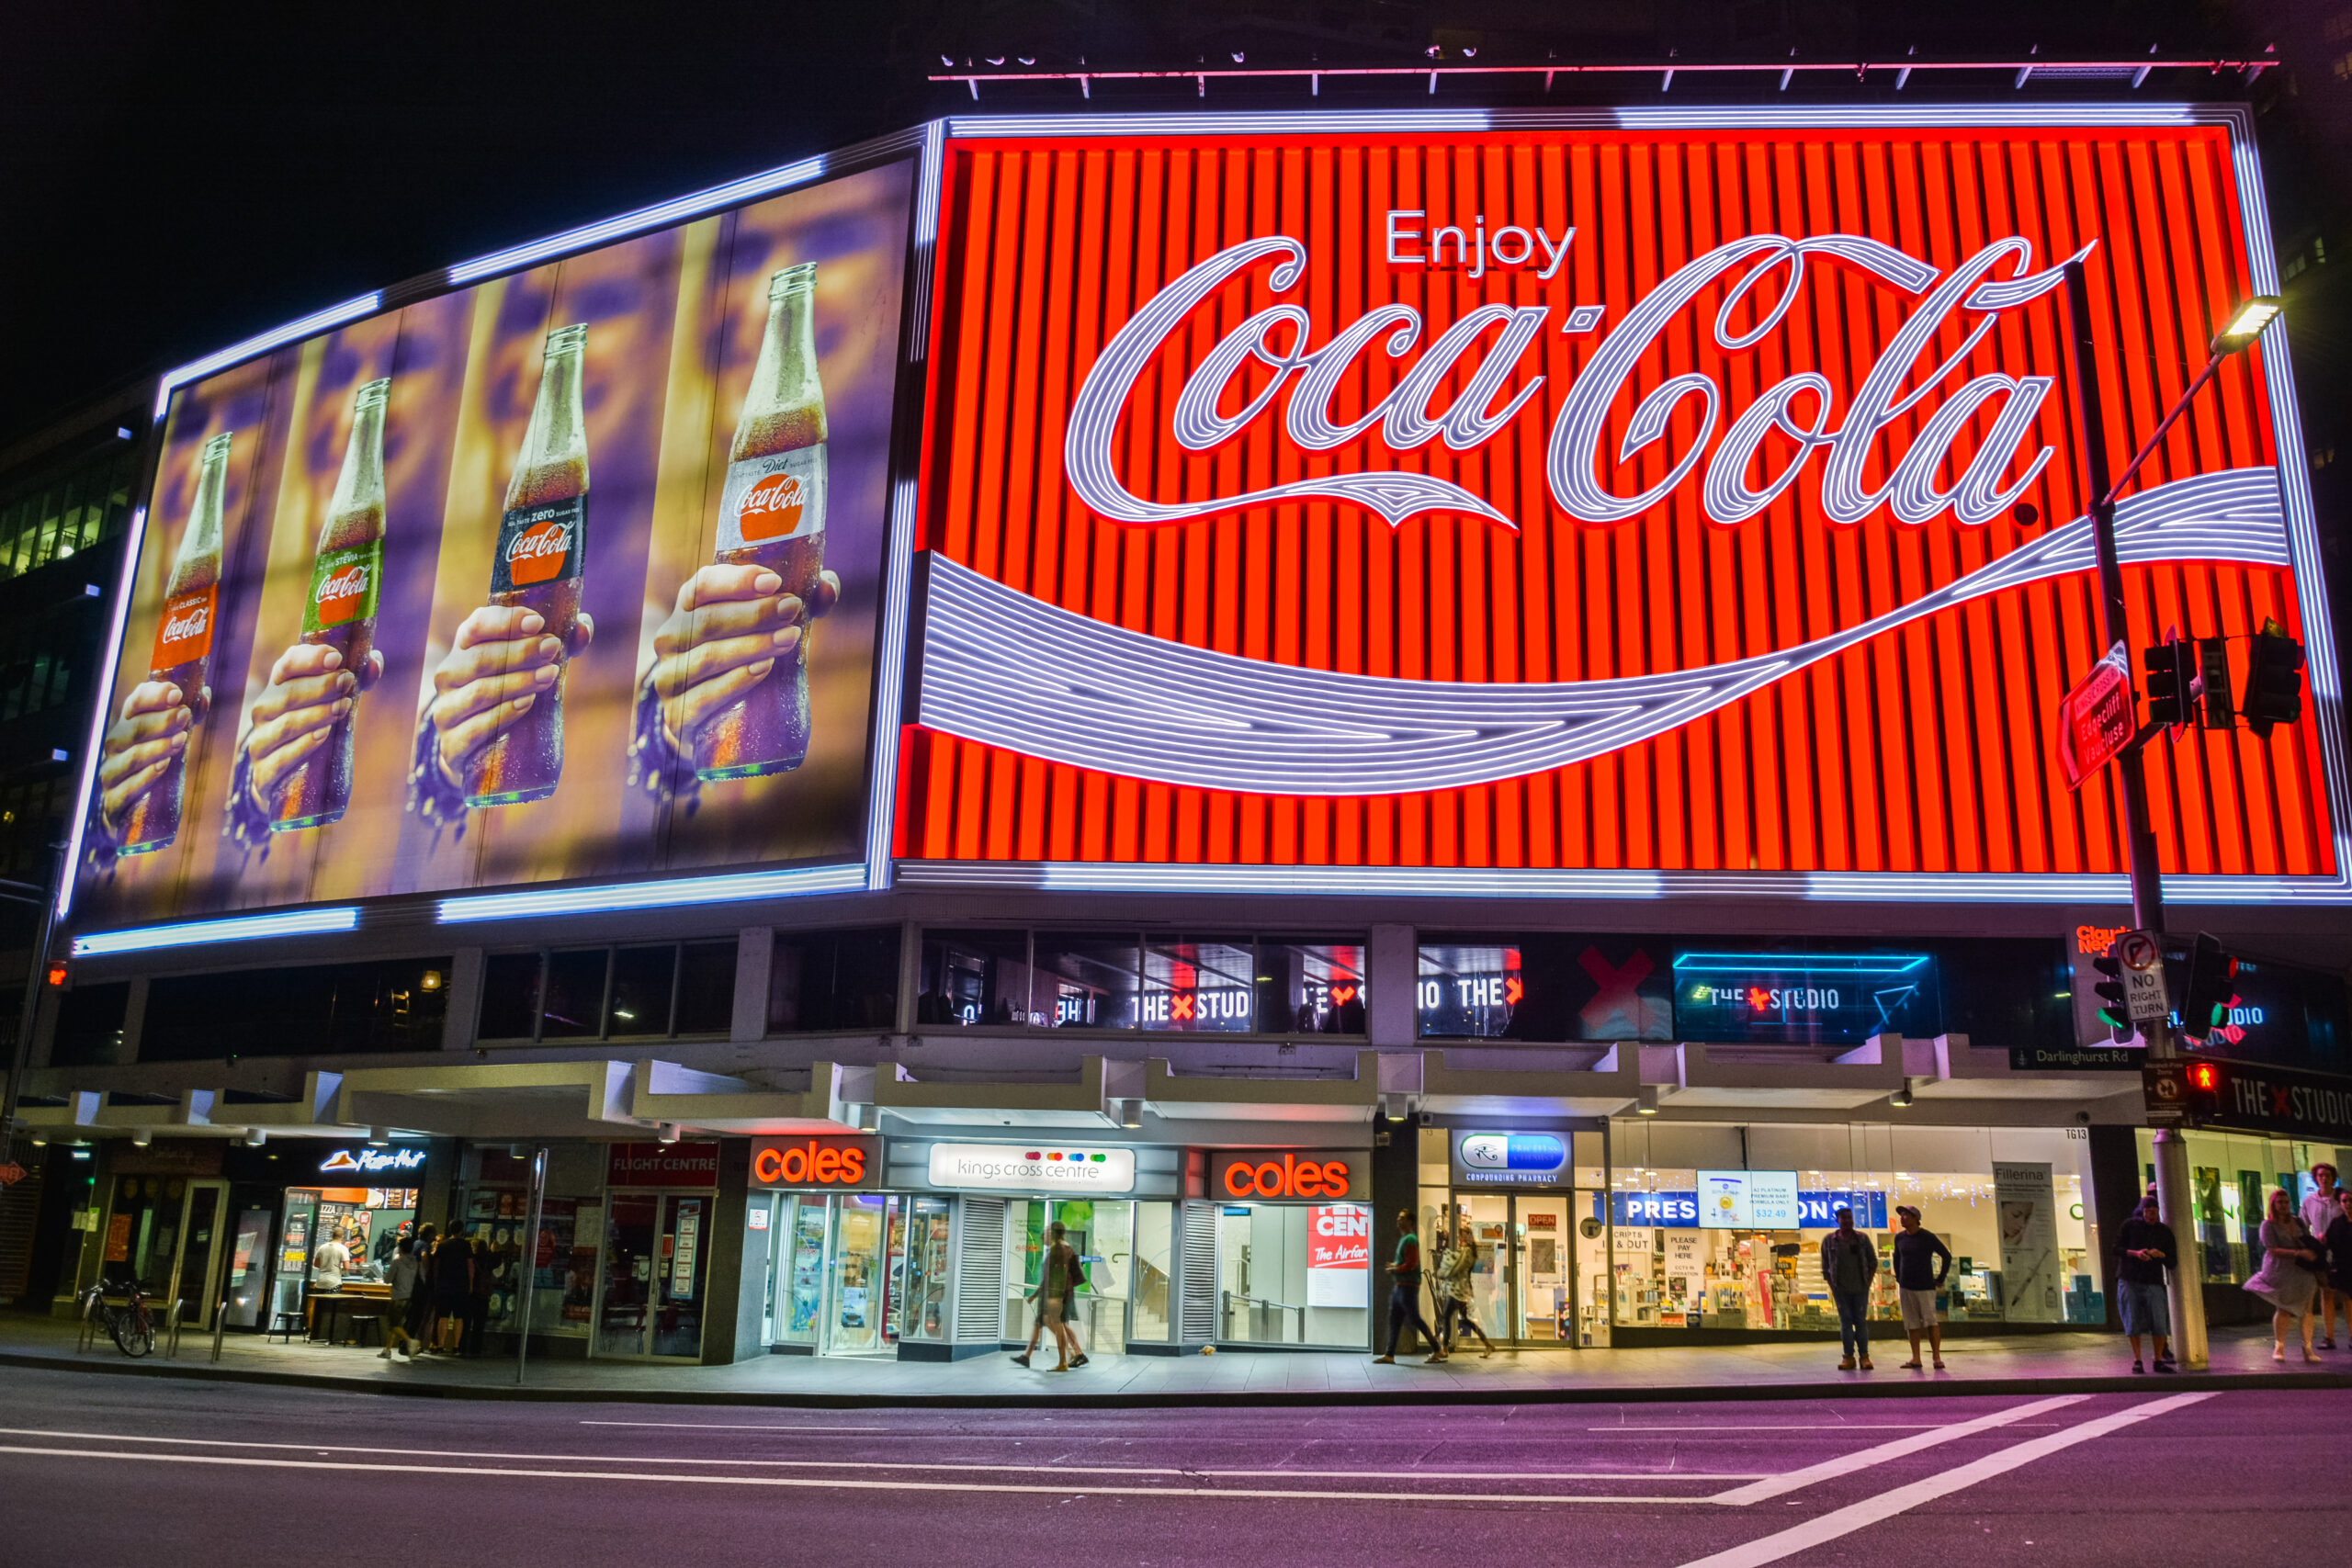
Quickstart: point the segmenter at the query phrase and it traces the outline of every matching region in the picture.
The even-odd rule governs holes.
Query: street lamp
[[[2090,301],[2083,263],[2078,256],[2064,265],[2075,344],[2075,380],[2084,430],[2086,469],[2094,501],[2091,512],[2098,574],[2101,646],[2108,649],[2128,639],[2128,616],[2114,527],[2117,500],[2225,360],[2251,346],[2282,311],[2277,297],[2259,296],[2242,304],[2211,341],[2206,364],[2171,407],[2118,478],[2109,479]],[[2138,929],[2160,935],[2164,930],[2161,880],[2149,810],[2139,738],[2116,754],[2123,787],[2133,922]],[[2177,1127],[2167,1125],[2153,1129],[2160,1214],[2177,1238],[2195,1236],[2189,1223],[2190,1192],[2185,1137]],[[2172,1272],[2170,1303],[2183,1364],[2196,1369],[2207,1364],[2208,1348],[2199,1269],[2191,1268],[2192,1250]],[[2176,1055],[2167,1021],[2160,1021],[2144,1030],[2151,1060],[2170,1061]]]

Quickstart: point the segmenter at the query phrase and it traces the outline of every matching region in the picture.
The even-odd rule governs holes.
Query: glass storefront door
[[[124,1290],[136,1281],[160,1324],[165,1320],[175,1292],[181,1303],[180,1322],[192,1327],[209,1327],[219,1274],[227,1188],[225,1181],[153,1176],[118,1178],[107,1230],[101,1276],[109,1291]]]
[[[841,1198],[833,1203],[829,1268],[826,1272],[820,1353],[828,1355],[879,1355],[888,1352],[896,1339],[889,1326],[888,1252],[893,1230],[903,1233],[898,1198],[876,1194],[859,1194]]]
[[[1033,1200],[1008,1201],[1004,1223],[1005,1339],[1025,1342],[1035,1320],[1036,1306],[1032,1295],[1040,1283],[1047,1226],[1058,1220],[1065,1227],[1065,1239],[1078,1253],[1087,1279],[1076,1294],[1071,1315],[1081,1350],[1088,1355],[1124,1353],[1130,1332],[1128,1311],[1135,1280],[1135,1203],[1126,1201]]]
[[[1567,1193],[1514,1196],[1515,1268],[1519,1291],[1519,1339],[1537,1346],[1566,1343],[1570,1320],[1570,1259]]]
[[[608,1192],[593,1350],[597,1356],[695,1359],[700,1356],[713,1197],[708,1193],[615,1192]]]
[[[1535,1348],[1574,1345],[1580,1278],[1590,1278],[1596,1253],[1573,1223],[1577,1211],[1569,1193],[1502,1193],[1456,1190],[1445,1219],[1458,1238],[1460,1224],[1467,1222],[1476,1253],[1471,1274],[1471,1310],[1474,1320],[1495,1341]]]

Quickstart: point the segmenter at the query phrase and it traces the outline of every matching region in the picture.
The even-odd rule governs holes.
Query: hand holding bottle
[[[557,687],[564,661],[584,652],[594,637],[593,618],[584,611],[575,615],[572,645],[548,633],[546,619],[526,606],[486,605],[472,611],[458,626],[451,649],[433,673],[435,694],[427,713],[436,733],[437,758],[451,784],[462,786],[469,760],[517,724]]]
[[[251,789],[258,803],[266,807],[289,774],[321,749],[333,735],[335,722],[351,713],[356,695],[370,689],[382,675],[383,655],[371,649],[357,670],[343,669],[343,655],[332,647],[299,642],[284,650],[273,666],[267,689],[254,706],[245,744],[251,769]]]
[[[195,725],[210,701],[209,687],[202,688],[192,705],[177,684],[150,680],[135,685],[126,700],[120,717],[105,737],[98,775],[102,815],[110,825],[123,822],[127,810],[162,782],[171,764],[183,755]]]
[[[807,599],[785,592],[783,577],[763,566],[716,564],[700,568],[680,588],[674,610],[657,631],[651,679],[673,744],[681,748],[707,722],[772,675],[779,664],[799,659],[808,621],[829,615],[840,598],[840,580],[832,571],[820,571]]]

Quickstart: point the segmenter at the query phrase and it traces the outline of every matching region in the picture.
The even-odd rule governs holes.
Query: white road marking
[[[593,1427],[643,1427],[674,1429],[798,1432],[891,1432],[909,1433],[909,1429],[880,1427],[807,1426],[783,1426],[768,1424],[734,1424],[583,1419],[577,1424]]]
[[[1930,1448],[2060,1409],[2081,1401],[2086,1395],[2074,1394],[2052,1397],[1997,1411],[1970,1420],[1951,1424],[1856,1452],[1833,1458],[1721,1494],[1713,1501],[1730,1506],[1747,1506]]]
[[[1482,1472],[1204,1467],[1081,1465],[1044,1458],[1023,1462],[988,1464],[939,1461],[859,1461],[426,1450],[378,1446],[239,1440],[0,1427],[0,1436],[128,1442],[190,1447],[292,1450],[316,1455],[356,1454],[413,1459],[450,1459],[592,1464],[648,1464],[718,1467],[984,1472],[1048,1471],[1054,1473],[1170,1476],[1387,1480],[1405,1482],[1632,1481],[1675,1482],[1749,1480],[1775,1472]]]
[[[1682,1568],[1758,1568],[1849,1533],[2074,1446],[2214,1395],[2205,1391],[2161,1398],[1996,1451],[1969,1463],[1821,1516],[1770,1536],[1684,1564]]]
[[[1426,1503],[1686,1505],[1707,1502],[1704,1497],[1503,1493],[1418,1493],[1261,1488],[1019,1483],[868,1479],[841,1476],[753,1476],[527,1469],[449,1465],[372,1463],[239,1456],[141,1452],[0,1445],[0,1453],[85,1461],[94,1459],[178,1464],[334,1472],[624,1482],[752,1487],[1080,1496],[1106,1495]]]

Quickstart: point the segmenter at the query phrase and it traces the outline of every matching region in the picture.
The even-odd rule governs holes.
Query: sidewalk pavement
[[[186,1333],[176,1357],[126,1358],[105,1337],[77,1354],[75,1325],[61,1319],[0,1314],[0,1366],[313,1387],[339,1392],[485,1399],[801,1407],[1141,1407],[1657,1402],[2116,1392],[2196,1388],[2352,1388],[2352,1348],[2321,1352],[2320,1366],[2271,1362],[2267,1329],[2216,1330],[2206,1372],[2130,1376],[2128,1350],[2116,1334],[2068,1333],[1947,1342],[1947,1372],[1901,1371],[1906,1351],[1899,1336],[1877,1347],[1875,1372],[1838,1372],[1836,1346],[1814,1341],[1650,1349],[1498,1351],[1490,1359],[1467,1351],[1441,1365],[1374,1365],[1369,1354],[1227,1350],[1213,1356],[1103,1355],[1068,1373],[1014,1366],[1006,1353],[948,1363],[768,1355],[724,1367],[534,1358],[518,1387],[514,1360],[427,1358],[413,1364],[379,1359],[376,1349],[264,1340],[248,1334],[228,1334],[216,1365],[209,1335]]]

